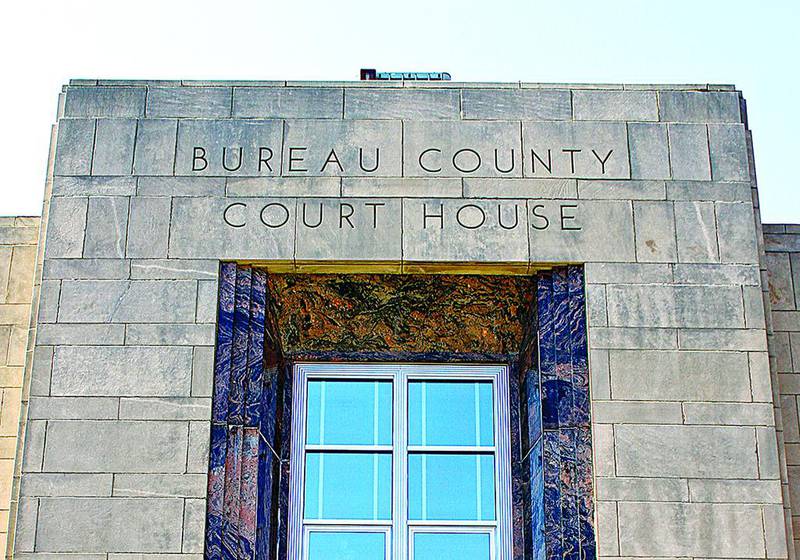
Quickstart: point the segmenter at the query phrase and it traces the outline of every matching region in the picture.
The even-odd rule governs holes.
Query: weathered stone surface
[[[667,185],[667,198],[671,200],[696,200],[736,202],[744,202],[752,204],[752,190],[750,184],[741,182],[731,183],[723,183],[700,181],[669,181]]]
[[[64,111],[66,117],[130,117],[135,118],[144,116],[146,88],[142,87],[69,87],[67,91]]]
[[[375,89],[371,88],[359,89],[353,88],[345,90],[344,99],[344,117],[350,119],[422,119],[426,120],[447,119],[458,119],[460,115],[460,94],[458,90],[444,89]]]
[[[117,419],[119,410],[119,399],[108,397],[31,397],[29,404],[29,410],[28,414],[30,419],[50,419],[100,420]]]
[[[213,324],[153,324],[131,324],[126,327],[126,343],[130,345],[154,345],[158,346],[169,345],[185,346],[200,345],[213,345],[215,341],[215,330]],[[215,296],[217,291],[213,290]]]
[[[135,175],[172,175],[174,171],[175,159],[175,151],[177,139],[177,119],[145,119],[139,121],[137,130],[135,155],[133,169]]]
[[[517,200],[485,200],[455,201],[448,199],[433,200],[421,199],[404,199],[403,204],[403,256],[406,261],[430,261],[528,262],[528,242],[525,217],[527,212],[525,201]]]
[[[207,477],[202,475],[190,474],[119,474],[114,477],[113,496],[143,497],[205,497]]]
[[[719,254],[716,219],[713,204],[709,202],[676,202],[674,206],[679,261],[691,263],[719,262]]]
[[[740,124],[722,125],[713,125],[708,125],[712,176],[714,181],[749,181],[750,175],[747,144],[744,125]]]
[[[282,121],[274,120],[180,120],[178,126],[176,162],[175,171],[176,175],[197,177],[206,175],[225,176],[232,175],[247,176],[280,175]]]
[[[403,175],[410,177],[459,177],[463,176],[484,177],[522,177],[522,158],[519,123],[498,121],[470,122],[461,121],[449,122],[432,122],[408,121],[403,124]]]
[[[88,200],[84,197],[55,197],[50,200],[49,213],[49,224],[47,228],[47,235],[45,249],[47,258],[82,257]]]
[[[94,153],[92,161],[92,175],[105,176],[130,175],[132,172],[136,134],[137,121],[132,119],[99,119],[96,124]]]
[[[390,197],[445,198],[458,198],[462,196],[462,180],[457,178],[426,179],[418,178],[342,178],[341,194],[346,197]],[[484,193],[484,197],[494,197],[489,193]]]
[[[462,91],[462,113],[464,119],[511,120],[571,120],[572,106],[569,90],[553,90],[545,89],[533,90],[511,89],[474,89]]]
[[[523,156],[525,177],[559,177],[613,179],[630,178],[630,170],[627,131],[625,125],[620,123],[586,122],[522,122],[523,143],[526,152]],[[534,158],[533,151],[539,156]]]
[[[212,177],[139,177],[137,191],[140,196],[223,196],[225,192],[225,179]]]
[[[572,199],[578,197],[577,185],[575,180],[567,179],[516,179],[494,178],[476,178],[464,177],[463,182],[463,194],[465,198],[516,198],[521,199],[528,198],[537,199],[541,198],[548,199]]]
[[[322,198],[318,199],[304,199],[298,202],[297,237],[295,257],[298,261],[328,260],[332,254],[339,260],[368,261],[400,261],[402,257],[401,201],[389,199],[363,199],[353,198],[346,201]]]
[[[118,324],[80,324],[42,323],[37,330],[37,344],[54,345],[122,345],[125,339],[125,326]]]
[[[612,393],[615,398],[631,400],[678,401],[690,400],[705,401],[751,401],[747,355],[739,352],[659,351],[631,350],[611,350],[610,355],[610,366]]]
[[[619,477],[615,478],[598,478],[597,483],[597,497],[601,500],[663,502],[688,502],[690,497],[689,486],[685,480],[662,478],[630,478]]]
[[[750,263],[755,264],[759,262],[756,236],[752,235],[755,221],[752,205],[744,203],[728,203],[722,202],[715,204],[716,221],[718,229],[720,260],[724,262],[741,263]]]
[[[21,484],[20,491],[21,496],[41,496],[50,497],[55,496],[88,497],[111,496],[113,474],[47,474],[29,474]]]
[[[90,196],[94,195],[105,196],[114,196],[116,195],[127,196],[136,194],[136,179],[132,177],[55,177],[53,181],[53,196]]]
[[[615,430],[615,446],[617,462],[617,474],[623,476],[653,477],[734,478],[757,478],[758,473],[755,432],[752,428],[736,427],[629,425],[616,425]]]
[[[188,422],[132,421],[78,421],[56,420],[48,423],[43,469],[47,472],[103,472],[126,473],[184,473],[187,451]],[[82,453],[75,453],[75,449],[82,449]]]
[[[37,550],[44,551],[73,552],[180,552],[182,530],[183,500],[166,498],[137,499],[133,498],[104,499],[92,498],[48,498],[41,500],[36,540]]]
[[[236,87],[233,94],[233,118],[342,118],[343,104],[343,88],[270,88]]]
[[[530,261],[535,262],[597,262],[634,261],[635,257],[632,207],[629,201],[527,200],[528,211],[530,248]]]
[[[669,150],[667,136],[667,129],[665,125],[644,123],[628,123],[628,134],[630,146],[631,177],[635,179],[670,179],[670,169]]]
[[[189,396],[191,383],[191,367],[192,353],[190,348],[174,347],[119,347],[66,346],[55,349],[52,374],[51,389],[53,395],[73,396]]]
[[[337,177],[290,177],[260,178],[231,178],[227,180],[226,193],[228,197],[256,197],[260,196],[273,197],[294,197],[298,196],[309,197],[338,197],[343,192],[342,184],[344,180]],[[361,181],[358,179],[345,179],[349,181]]]
[[[593,400],[592,407],[593,421],[598,423],[613,424],[623,423],[648,424],[680,424],[683,420],[681,404],[676,402],[626,402]]]
[[[59,310],[59,321],[64,322],[89,323],[108,322],[130,323],[171,322],[192,322],[194,318],[194,303],[196,291],[196,283],[191,281],[90,281],[77,280],[62,282],[61,298]]]
[[[677,251],[675,229],[675,217],[672,203],[663,202],[635,202],[633,206],[636,235],[636,259],[640,262],[674,262],[677,258]]]
[[[58,136],[54,167],[54,175],[91,175],[92,152],[94,141],[95,123],[94,119],[61,119],[58,125]]]
[[[711,180],[711,174],[707,131],[705,125],[683,124],[671,124],[668,128],[672,177],[679,180],[701,180],[706,181]]]
[[[88,211],[83,256],[90,258],[123,258],[125,254],[125,247],[127,238],[129,198],[125,197],[90,197],[88,204]]]
[[[609,120],[628,121],[658,121],[658,110],[655,91],[621,91],[599,90],[585,90],[573,92],[574,118],[578,120],[587,120],[604,121]]]
[[[145,398],[139,397],[135,398],[123,397],[119,404],[119,415],[120,419],[144,420],[209,420],[211,416],[211,400],[207,398]]]
[[[585,180],[579,180],[578,185],[579,198],[584,199],[619,200],[662,200],[666,198],[664,181],[639,180],[609,181],[599,180],[595,181]]]
[[[661,121],[678,122],[699,122],[703,123],[716,122],[740,122],[739,95],[735,92],[701,92],[679,91],[661,91],[659,95],[659,109]]]
[[[48,279],[127,279],[129,275],[129,262],[122,259],[103,259],[48,259],[44,261],[43,278]]]
[[[171,199],[166,197],[132,197],[130,203],[130,214],[127,244],[125,254],[128,258],[163,258],[167,256],[168,248]]]
[[[401,123],[396,121],[377,121],[355,120],[350,121],[318,120],[290,120],[285,122],[282,163],[282,176],[400,176],[402,168]]]
[[[761,508],[755,505],[721,504],[685,504],[624,502],[619,505],[619,527],[620,553],[628,556],[663,557],[746,558],[762,555],[765,547],[761,521]]]
[[[774,426],[774,414],[772,405],[760,403],[683,403],[686,424],[698,424],[744,426],[750,425],[755,426]]]
[[[245,259],[291,261],[294,255],[294,236],[297,204],[295,199],[251,198],[232,199],[216,198],[173,198],[169,242],[169,258]]]
[[[773,480],[700,480],[688,480],[691,501],[698,502],[739,503],[781,503],[781,493],[780,482]]]
[[[232,89],[225,87],[151,87],[148,92],[147,103],[147,117],[192,117],[219,118],[231,116],[232,94]]]

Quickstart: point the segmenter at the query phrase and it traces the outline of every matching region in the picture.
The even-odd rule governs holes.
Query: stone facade
[[[36,217],[0,217],[0,390],[2,397],[0,404],[0,491],[0,542],[5,546],[7,535],[8,519],[15,462],[18,445],[17,439],[24,372],[28,347],[28,335],[30,326],[33,280],[36,261],[40,219]]]
[[[600,558],[794,558],[789,518],[793,444],[800,441],[784,401],[792,401],[790,347],[794,305],[788,251],[764,257],[749,133],[741,94],[728,86],[581,86],[524,84],[75,82],[62,94],[44,210],[46,228],[33,357],[29,369],[30,405],[21,422],[25,440],[12,552],[20,559],[197,560],[202,557],[219,260],[256,262],[280,272],[462,273],[528,273],[560,263],[584,264],[587,285],[597,544]],[[773,382],[778,372],[787,381],[777,433]],[[765,303],[767,265],[785,290]],[[770,304],[775,328],[772,371],[766,345]],[[780,460],[786,450],[788,478]]]

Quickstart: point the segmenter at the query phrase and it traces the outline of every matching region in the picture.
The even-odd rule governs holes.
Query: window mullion
[[[394,554],[394,560],[402,560],[407,558],[407,527],[408,523],[407,514],[407,427],[407,374],[404,367],[400,366],[397,372],[395,381],[394,418],[394,458],[393,462],[394,514],[393,530]]]

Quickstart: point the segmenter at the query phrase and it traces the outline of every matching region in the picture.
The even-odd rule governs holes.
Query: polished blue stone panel
[[[575,426],[590,427],[589,379],[587,345],[587,337],[583,272],[581,267],[571,266],[568,271],[570,328],[573,400],[569,415],[570,425]]]
[[[237,271],[233,331],[232,363],[230,383],[228,421],[232,424],[242,424],[244,419],[245,394],[247,383],[247,369],[250,313],[251,280],[252,276],[250,267],[240,267]]]
[[[215,353],[213,411],[212,417],[214,422],[226,422],[228,414],[228,398],[230,378],[235,288],[236,280],[236,265],[232,263],[223,263],[220,270],[218,314],[217,337]]]
[[[592,476],[592,461],[591,428],[587,427],[577,428],[576,454],[577,460],[578,509],[580,529],[581,551],[581,560],[594,560],[596,553],[594,526],[593,481]]]
[[[227,439],[226,424],[212,423],[211,430],[210,455],[208,486],[208,495],[206,537],[206,558],[212,560],[222,559],[222,537],[225,470]]]
[[[556,362],[555,371],[558,382],[558,425],[549,427],[559,427],[571,425],[572,413],[574,404],[573,400],[571,348],[571,322],[567,272],[564,268],[553,270],[553,325],[555,344]]]
[[[546,550],[546,558],[560,558],[562,553],[562,542],[561,517],[562,513],[561,500],[561,460],[559,450],[559,431],[545,431],[543,437],[543,458],[544,480],[543,499],[545,516],[544,539]]]
[[[264,341],[265,319],[266,289],[266,272],[259,269],[252,269],[251,286],[248,354],[247,358],[248,370],[248,381],[245,400],[245,426],[259,426],[262,407],[261,403],[264,379]]]
[[[228,429],[226,462],[223,531],[222,547],[224,553],[236,558],[239,548],[239,524],[242,460],[243,430],[242,426],[233,426]]]
[[[569,560],[578,560],[580,547],[578,505],[578,490],[576,478],[576,430],[572,428],[562,428],[559,432],[559,452],[561,460],[561,506],[562,558]]]
[[[260,440],[258,429],[253,427],[243,429],[243,437],[241,463],[239,510],[239,552],[241,560],[254,560],[256,548],[258,485],[259,463],[259,446]]]

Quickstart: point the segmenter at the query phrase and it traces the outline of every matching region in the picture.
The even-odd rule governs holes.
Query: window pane
[[[391,504],[392,458],[390,453],[330,453],[308,452],[306,456],[305,483],[304,501],[305,505],[304,514],[306,519],[353,519],[370,520],[391,518]]]
[[[490,560],[490,535],[486,533],[415,533],[413,538],[414,560]]]
[[[309,547],[308,560],[384,560],[386,547],[385,533],[347,532],[310,532],[309,537]]]
[[[418,381],[409,383],[408,407],[409,429],[409,445],[427,445],[492,446],[494,441],[493,395],[491,382],[439,382]]]
[[[392,383],[387,381],[333,381],[313,380],[308,382],[307,427],[307,444],[350,445],[392,445]]]
[[[413,520],[495,520],[494,466],[494,457],[489,455],[415,454],[409,454],[408,466],[409,508],[409,518]]]

